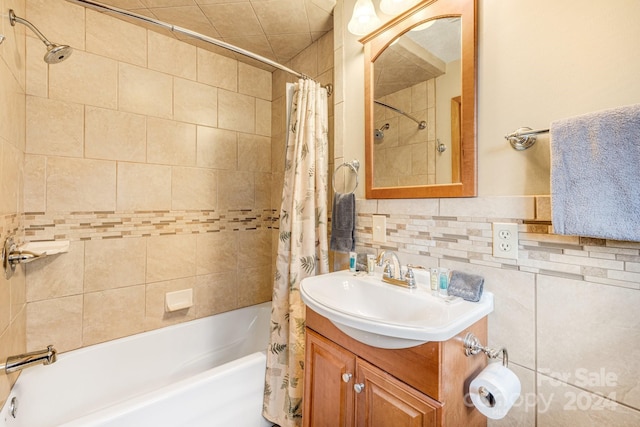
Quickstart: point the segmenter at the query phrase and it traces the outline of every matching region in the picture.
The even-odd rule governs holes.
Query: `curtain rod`
[[[310,79],[312,78],[294,70],[270,59],[230,44],[214,38],[201,34],[197,32],[162,21],[132,12],[90,0],[67,0],[68,2],[84,6],[105,13],[110,13],[127,17],[160,27],[173,32],[182,34],[194,39],[218,46],[258,61],[303,79]],[[330,96],[333,88],[331,84],[324,86],[327,90]]]
[[[390,109],[410,119],[418,124],[418,128],[421,130],[426,129],[427,125],[426,121],[420,121],[414,117],[405,112],[400,109],[380,101],[374,99],[374,103]]]

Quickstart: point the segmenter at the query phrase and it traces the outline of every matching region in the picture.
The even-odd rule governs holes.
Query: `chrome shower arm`
[[[25,19],[19,17],[15,15],[14,11],[10,8],[9,13],[10,25],[15,26],[16,22],[24,25],[31,29],[45,45],[48,50],[44,56],[44,61],[49,64],[56,64],[68,58],[74,50],[70,46],[58,44],[51,42],[31,23]]]
[[[9,17],[11,25],[15,26],[16,22],[20,23],[26,26],[32,30],[44,44],[48,47],[53,45],[35,26],[25,19],[19,17],[15,15],[14,11],[11,9],[9,12]]]

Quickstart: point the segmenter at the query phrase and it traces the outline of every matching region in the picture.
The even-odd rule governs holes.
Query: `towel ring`
[[[355,159],[350,162],[344,162],[334,170],[332,177],[332,185],[333,191],[337,193],[335,186],[335,176],[337,171],[341,168],[345,166],[349,167],[355,175],[356,180],[355,185],[352,191],[346,194],[353,194],[356,190],[358,186],[358,172],[360,165],[359,160]]]

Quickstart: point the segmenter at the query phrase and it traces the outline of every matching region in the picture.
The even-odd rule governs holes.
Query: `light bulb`
[[[348,24],[348,31],[355,35],[365,35],[377,28],[381,22],[376,13],[373,4],[371,0],[357,0],[353,10],[353,13],[351,19]]]

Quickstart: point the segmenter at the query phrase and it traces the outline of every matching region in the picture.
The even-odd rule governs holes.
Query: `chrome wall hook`
[[[482,346],[480,341],[473,333],[469,332],[465,337],[463,343],[465,351],[465,356],[470,356],[475,355],[483,351],[489,358],[494,359],[498,358],[502,352],[503,366],[508,367],[508,353],[506,348],[502,347],[499,349],[494,349],[487,347]]]

